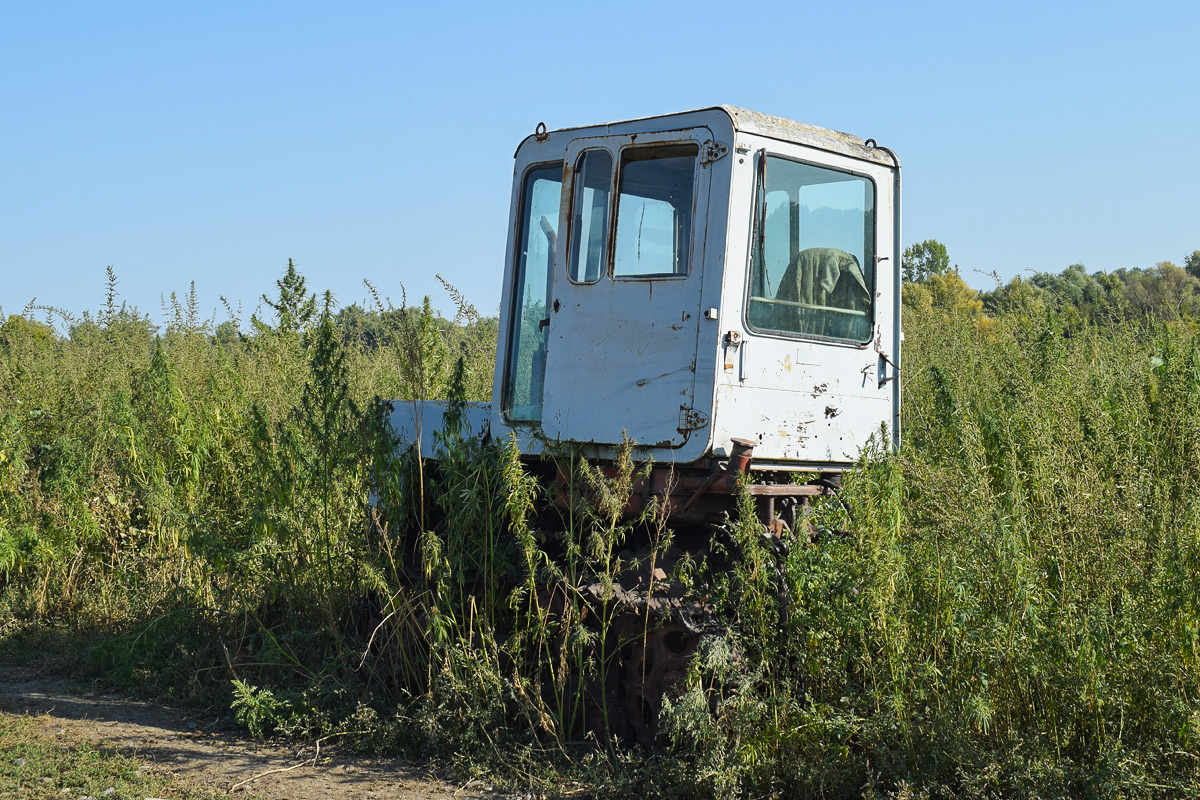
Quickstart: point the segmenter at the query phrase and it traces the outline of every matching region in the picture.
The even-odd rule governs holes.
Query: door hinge
[[[707,140],[701,145],[700,152],[700,165],[705,166],[708,164],[719,160],[728,154],[730,148],[725,144],[711,140]]]
[[[681,405],[680,409],[679,422],[677,430],[681,433],[699,429],[708,425],[709,420],[707,416],[701,412],[686,406]]]

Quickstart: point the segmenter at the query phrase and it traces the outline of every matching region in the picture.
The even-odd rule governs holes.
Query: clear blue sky
[[[630,3],[3,3],[0,19],[0,308],[18,314],[31,299],[77,313],[103,304],[105,266],[115,267],[123,299],[160,318],[160,296],[196,284],[203,312],[218,310],[220,294],[243,304],[247,317],[293,257],[314,290],[331,289],[344,305],[365,298],[364,277],[395,300],[430,294],[441,309],[452,305],[433,277],[439,272],[488,314],[498,307],[513,150],[540,120],[556,128],[728,103],[874,138],[898,152],[905,166],[905,243],[936,237],[975,287],[991,285],[981,272],[1059,271],[1076,261],[1093,270],[1149,266],[1200,249],[1200,74],[1196,42],[1200,13],[1194,3],[1143,2],[1107,8],[1093,3],[642,3]]]

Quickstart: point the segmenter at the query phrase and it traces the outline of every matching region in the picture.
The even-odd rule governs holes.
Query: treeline
[[[971,289],[962,278],[958,265],[951,266],[945,246],[936,240],[927,240],[905,249],[903,303],[917,313],[926,313],[935,308],[971,315],[987,326],[989,318],[1004,314],[1032,318],[1050,313],[1059,316],[1064,324],[1109,322],[1144,319],[1167,321],[1200,318],[1200,249],[1185,256],[1183,268],[1165,260],[1150,268],[1119,269],[1112,272],[1088,272],[1083,264],[1072,264],[1060,273],[1039,272],[1027,277],[1018,275],[1004,284],[996,277],[996,289],[980,292]]]
[[[223,299],[227,318],[219,322],[200,313],[194,283],[183,298],[174,293],[164,300],[157,325],[148,314],[119,300],[117,276],[110,266],[105,302],[99,310],[76,313],[60,308],[32,305],[21,314],[5,317],[0,309],[0,324],[7,324],[11,338],[19,328],[34,339],[85,342],[101,335],[101,331],[117,328],[149,347],[156,338],[170,340],[182,337],[198,337],[229,350],[251,348],[256,340],[281,335],[305,338],[327,320],[344,348],[370,354],[398,346],[398,332],[422,326],[438,345],[437,368],[443,376],[459,355],[474,364],[493,358],[499,319],[479,313],[454,286],[442,281],[455,313],[449,320],[433,308],[427,296],[420,306],[409,306],[402,300],[399,308],[368,282],[365,286],[372,299],[368,304],[338,305],[328,291],[319,296],[307,290],[307,281],[289,258],[287,270],[277,282],[273,294],[261,296],[258,309],[247,318]],[[390,385],[385,381],[374,385],[383,396],[408,397],[408,387],[398,372]],[[490,398],[491,376],[480,373],[467,391],[474,400]]]

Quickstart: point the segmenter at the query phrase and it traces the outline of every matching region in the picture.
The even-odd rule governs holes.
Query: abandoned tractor
[[[671,527],[696,532],[718,530],[735,512],[739,486],[752,498],[765,535],[782,538],[802,524],[803,510],[813,496],[831,493],[872,436],[882,431],[896,444],[900,434],[900,164],[893,151],[850,135],[728,106],[551,132],[541,125],[516,150],[492,403],[468,403],[464,415],[471,434],[514,440],[530,466],[555,480],[546,450],[565,442],[603,469],[627,440],[636,441],[635,457],[648,464],[630,489],[626,510],[633,516],[653,500]],[[620,686],[605,688],[625,706],[626,734],[648,743],[662,695],[679,681],[702,627],[664,578],[657,593],[641,591],[630,603],[629,636],[621,645]],[[393,401],[392,426],[424,457],[433,457],[446,403]]]

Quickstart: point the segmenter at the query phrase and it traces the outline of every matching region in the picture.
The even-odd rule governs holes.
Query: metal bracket
[[[897,365],[893,363],[886,353],[879,351],[879,370],[878,387],[882,388],[888,382],[898,379],[901,370]],[[886,376],[885,365],[891,366],[894,373],[890,376]]]
[[[735,330],[731,330],[726,332],[723,338],[724,360],[724,370],[731,371],[734,367],[734,357],[742,343],[741,333]],[[739,370],[739,380],[744,380],[743,370]]]
[[[699,429],[708,425],[709,421],[708,417],[702,413],[686,406],[681,405],[679,418],[678,429],[680,433]]]
[[[725,144],[711,140],[707,140],[701,144],[700,153],[700,163],[702,167],[719,160],[728,154],[730,148]]]

